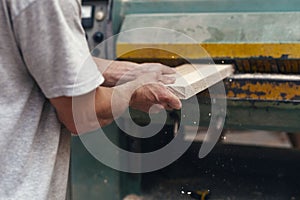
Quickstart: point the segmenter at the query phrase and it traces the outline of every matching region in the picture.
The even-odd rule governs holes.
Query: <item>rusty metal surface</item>
[[[248,59],[235,59],[234,63],[238,72],[247,73],[273,73],[294,74],[300,74],[300,60],[296,59],[288,59],[288,56],[279,59],[275,59],[271,57],[250,58]]]
[[[228,99],[239,99],[252,100],[275,101],[283,101],[300,102],[300,77],[295,75],[276,75],[254,74],[245,74],[233,76],[225,81],[226,90]]]

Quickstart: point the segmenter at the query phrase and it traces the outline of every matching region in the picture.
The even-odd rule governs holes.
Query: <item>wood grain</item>
[[[175,68],[177,73],[176,74],[176,80],[174,84],[167,85],[170,90],[180,99],[187,99],[206,89],[234,73],[233,65],[218,64],[220,65],[204,64],[186,64]]]

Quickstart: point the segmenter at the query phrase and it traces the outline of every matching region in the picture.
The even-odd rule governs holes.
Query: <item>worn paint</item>
[[[239,80],[241,81],[232,80],[231,82],[226,83],[227,95],[228,98],[246,99],[259,100],[264,100],[285,101],[300,101],[300,82],[281,82],[271,81]]]
[[[117,57],[124,59],[131,58],[142,58],[147,59],[151,58],[156,59],[167,59],[172,57],[177,58],[182,58],[197,59],[210,57],[215,58],[223,58],[234,59],[239,58],[262,57],[282,58],[282,54],[288,54],[288,59],[295,59],[300,58],[300,43],[212,43],[190,44],[157,44],[117,43],[116,52]],[[180,55],[175,54],[171,52],[180,52]],[[158,50],[164,50],[167,52],[162,52]]]
[[[112,12],[114,33],[117,34],[125,16],[128,15],[138,13],[202,13],[202,12],[206,13],[211,12],[215,13],[234,12],[249,12],[284,12],[299,11],[300,5],[299,0],[263,0],[265,1],[257,0],[238,0],[240,1],[232,0],[214,1],[180,0],[117,0],[113,0],[113,8]]]

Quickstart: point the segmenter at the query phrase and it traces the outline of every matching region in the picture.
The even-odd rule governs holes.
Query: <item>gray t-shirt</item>
[[[81,65],[90,53],[85,40],[85,35],[80,22],[80,2],[76,0],[0,0],[0,71],[1,75],[0,84],[0,199],[24,199],[28,200],[57,199],[65,199],[69,164],[69,144],[70,134],[63,131],[53,108],[47,99],[60,96],[75,96],[90,92],[103,82],[103,78],[94,62],[89,62],[89,65]]]

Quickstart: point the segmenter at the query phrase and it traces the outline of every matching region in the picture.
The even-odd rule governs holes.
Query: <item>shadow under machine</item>
[[[144,174],[135,174],[119,172],[103,165],[88,152],[78,137],[72,137],[71,180],[71,199],[123,199],[126,195],[133,194],[141,195],[145,199],[202,199],[198,196],[192,197],[187,191],[195,192],[210,189],[210,194],[206,199],[300,199],[300,178],[298,170],[300,169],[300,153],[295,147],[300,129],[300,26],[298,20],[300,16],[300,2],[296,0],[251,0],[137,0],[91,1],[85,0],[82,6],[82,22],[86,32],[88,42],[94,56],[111,59],[127,60],[137,62],[159,62],[174,67],[188,62],[199,63],[210,61],[219,64],[233,64],[236,73],[224,80],[227,104],[224,134],[212,151],[203,159],[198,159],[198,153],[202,143],[201,139],[194,141],[186,153],[169,166],[158,171]],[[167,113],[167,121],[162,130],[152,138],[142,139],[130,136],[119,129],[115,123],[103,129],[113,143],[126,150],[134,152],[151,152],[168,144],[174,137],[174,127],[181,116],[175,111]],[[269,145],[258,146],[227,143],[224,139],[230,130],[260,130],[262,136],[267,131],[285,132],[291,144],[288,148],[276,147]],[[188,141],[188,131],[200,128],[198,132],[206,132],[211,117],[212,99],[208,90],[197,94],[198,104],[201,110],[199,124],[195,127],[195,115],[186,116],[191,123],[186,126],[183,134]],[[159,30],[170,30],[190,37],[193,41],[174,39],[174,35],[160,39],[158,35],[136,34],[130,31],[141,29],[147,27],[154,27]],[[145,126],[150,122],[147,114],[131,110],[131,116],[138,125]],[[182,104],[192,111],[196,105],[185,99]],[[107,38],[120,33],[126,34],[104,43]],[[205,50],[205,54],[197,54],[199,46]],[[243,137],[238,133],[234,136],[239,140]],[[250,132],[247,137],[249,141],[253,139]],[[124,124],[129,119],[123,118]]]

